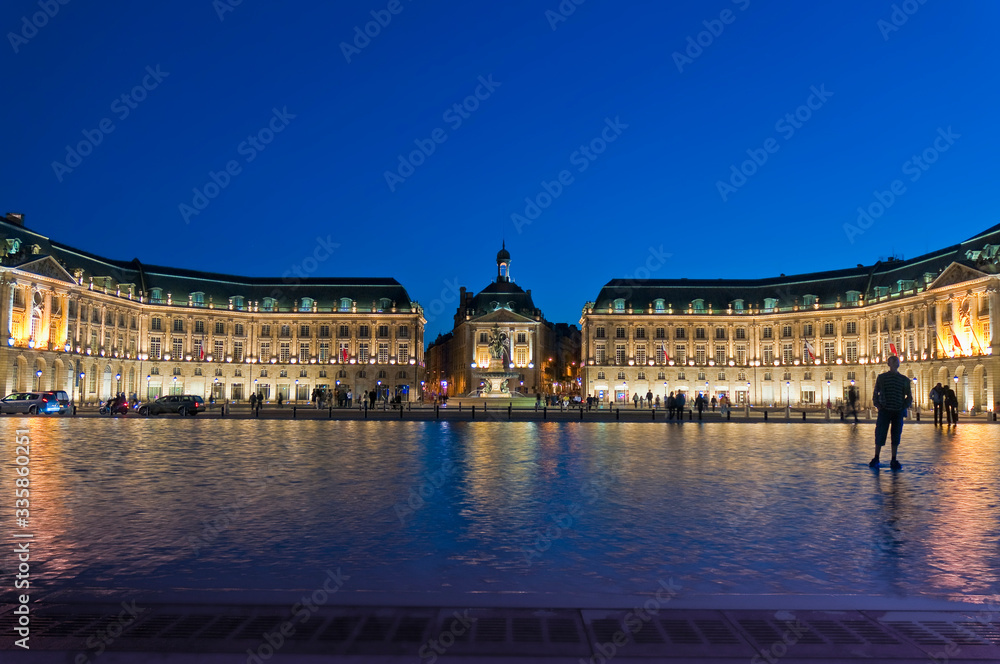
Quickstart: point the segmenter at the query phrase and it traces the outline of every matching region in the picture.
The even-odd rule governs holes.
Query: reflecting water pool
[[[656,580],[674,577],[689,594],[845,594],[938,598],[997,594],[999,572],[1000,426],[965,424],[950,432],[924,425],[906,426],[900,453],[902,471],[871,470],[873,426],[835,423],[706,424],[359,422],[320,421],[24,419],[0,419],[3,561],[13,560],[15,427],[30,430],[32,577],[43,592],[281,590],[315,587],[327,570],[341,568],[348,577],[343,593],[547,593],[627,596],[655,591]]]

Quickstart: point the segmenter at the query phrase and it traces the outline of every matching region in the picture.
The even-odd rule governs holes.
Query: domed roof
[[[505,248],[505,241],[502,246],[502,249],[498,252],[497,257],[497,261],[498,263],[502,262],[506,262],[510,260],[510,254]]]

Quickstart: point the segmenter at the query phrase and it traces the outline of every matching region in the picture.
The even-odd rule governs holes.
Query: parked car
[[[55,413],[64,414],[69,410],[69,398],[66,391],[44,391],[22,392],[13,393],[0,400],[0,413],[11,414],[15,413],[32,414],[51,414]]]
[[[141,415],[158,415],[166,413],[176,413],[182,416],[189,415],[193,416],[205,410],[204,400],[201,396],[191,395],[170,395],[161,397],[152,402],[140,406],[137,412]]]

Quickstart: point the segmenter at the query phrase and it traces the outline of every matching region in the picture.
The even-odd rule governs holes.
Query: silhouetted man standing
[[[890,467],[898,470],[901,466],[897,459],[897,450],[900,442],[905,412],[912,403],[910,380],[898,371],[900,362],[898,356],[892,355],[887,360],[888,370],[877,377],[872,399],[878,411],[875,432],[875,457],[869,462],[869,467],[878,467],[880,459],[880,452],[885,443],[887,435],[891,430],[891,457]]]

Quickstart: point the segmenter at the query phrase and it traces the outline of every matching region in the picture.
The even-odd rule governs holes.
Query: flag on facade
[[[342,360],[346,363],[348,360],[348,352],[346,347],[342,347],[341,352]]]
[[[898,353],[895,345],[891,343],[890,344],[890,350],[892,355],[896,355],[898,358],[899,354],[900,353]]]
[[[806,350],[812,360],[816,360],[815,351],[811,343],[806,339],[805,344]]]
[[[205,344],[205,338],[204,333],[201,340],[201,342],[199,345],[199,360],[205,360],[205,352],[204,348]]]
[[[668,362],[669,362],[670,358],[665,347],[665,344],[661,342],[661,349],[664,355],[665,360],[663,361]]]
[[[964,349],[959,339],[956,334],[953,333],[953,342],[955,346],[964,352]]]

